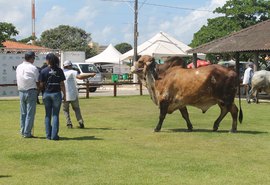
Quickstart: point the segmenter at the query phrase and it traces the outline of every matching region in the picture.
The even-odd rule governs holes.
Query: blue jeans
[[[34,120],[36,111],[37,91],[36,89],[30,89],[32,90],[23,91],[19,91],[20,103],[20,113],[21,111],[20,118],[20,125],[21,129],[20,131],[22,135],[27,137],[31,136],[32,129],[34,125]]]
[[[58,134],[59,130],[59,114],[61,106],[62,98],[61,92],[51,93],[45,92],[43,95],[43,100],[45,107],[45,123],[46,135],[47,139],[58,140],[59,138]],[[52,119],[52,125],[51,122],[51,117]]]

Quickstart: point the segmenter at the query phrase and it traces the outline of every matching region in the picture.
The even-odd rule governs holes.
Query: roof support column
[[[258,71],[259,69],[259,62],[258,64],[259,58],[259,52],[255,52],[254,55],[254,62],[255,66],[254,67],[254,71]]]
[[[197,53],[193,53],[193,64],[194,68],[197,68]]]
[[[240,65],[239,56],[239,52],[236,52],[235,54],[236,66],[236,70],[238,77],[239,81],[240,79]]]

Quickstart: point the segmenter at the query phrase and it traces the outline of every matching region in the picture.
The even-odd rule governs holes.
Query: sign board
[[[0,53],[0,84],[16,84],[16,69],[19,64],[21,64],[24,59],[24,53],[17,53],[19,54],[13,53]],[[16,86],[14,86],[4,87],[0,86],[0,97],[5,96],[18,96],[18,91]],[[38,67],[41,67],[45,61],[46,54],[40,54],[36,53],[37,56],[35,60],[34,65]]]
[[[114,65],[113,68],[113,74],[120,74],[118,75],[126,74],[130,73],[130,67],[126,65]]]

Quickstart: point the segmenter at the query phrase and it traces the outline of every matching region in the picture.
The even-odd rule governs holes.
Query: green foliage
[[[93,97],[89,99],[80,99],[80,105],[86,128],[82,129],[74,128],[77,124],[75,116],[72,111],[71,117],[74,125],[73,129],[66,128],[62,110],[60,114],[60,141],[49,141],[45,139],[44,116],[44,105],[38,105],[35,122],[34,135],[39,138],[33,139],[23,139],[19,134],[19,100],[0,100],[1,105],[0,154],[0,184],[17,185],[23,184],[38,185],[56,184],[61,185],[85,184],[102,185],[180,185],[211,185],[215,184],[222,185],[240,185],[269,184],[270,180],[269,173],[270,169],[269,160],[270,147],[269,120],[269,103],[253,104],[247,104],[244,100],[242,104],[244,112],[244,123],[238,125],[238,133],[234,134],[227,133],[231,126],[231,118],[229,113],[221,123],[219,131],[214,133],[211,131],[213,124],[219,113],[219,107],[215,106],[203,114],[197,109],[188,107],[190,118],[194,127],[194,132],[185,132],[186,124],[178,111],[167,116],[160,133],[154,133],[153,130],[158,120],[159,111],[148,96]]]
[[[195,47],[211,41],[247,27],[270,18],[270,1],[260,0],[228,0],[223,7],[215,8],[214,13],[224,14],[218,18],[208,19],[207,25],[202,27],[198,32],[194,34],[194,37],[190,46]]]
[[[208,19],[208,25],[206,26],[204,25],[199,31],[194,34],[194,37],[191,44],[191,47],[195,47],[211,41],[229,34],[234,31],[237,31],[241,29],[241,27],[235,22],[230,18],[224,17],[219,17],[212,19]]]
[[[126,43],[121,43],[116,45],[115,44],[115,48],[122,54],[125,53],[133,48],[132,47],[130,44]]]
[[[255,24],[262,21],[266,20],[270,18],[270,1],[268,0],[230,0],[225,3],[223,7],[215,8],[217,9],[213,12],[223,14],[228,18],[232,18],[234,21],[238,23],[241,28],[245,28]]]
[[[14,25],[10,23],[4,22],[0,22],[0,46],[2,46],[2,42],[3,42],[8,39],[11,39],[11,36],[15,36],[19,34],[17,33],[19,33]]]
[[[90,57],[94,55],[95,51],[88,46],[88,45],[91,40],[91,34],[86,32],[82,29],[76,27],[72,27],[67,25],[61,25],[56,28],[44,31],[41,35],[40,41],[40,45],[53,49],[59,49],[65,51],[85,51],[86,53],[86,57]]]

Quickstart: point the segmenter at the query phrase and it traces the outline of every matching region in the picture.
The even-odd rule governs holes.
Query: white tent
[[[150,39],[138,46],[137,51],[139,56],[140,55],[149,55],[158,58],[173,56],[193,56],[185,52],[188,50],[192,48],[174,38],[167,34],[163,32],[160,32]],[[120,58],[121,61],[125,60],[132,59],[134,51],[133,49],[123,54]],[[202,57],[200,53],[198,57]]]
[[[86,59],[85,63],[98,64],[103,64],[101,63],[110,64],[119,64],[120,60],[121,53],[116,49],[114,47],[111,43],[104,51],[97,55],[88,59]]]

